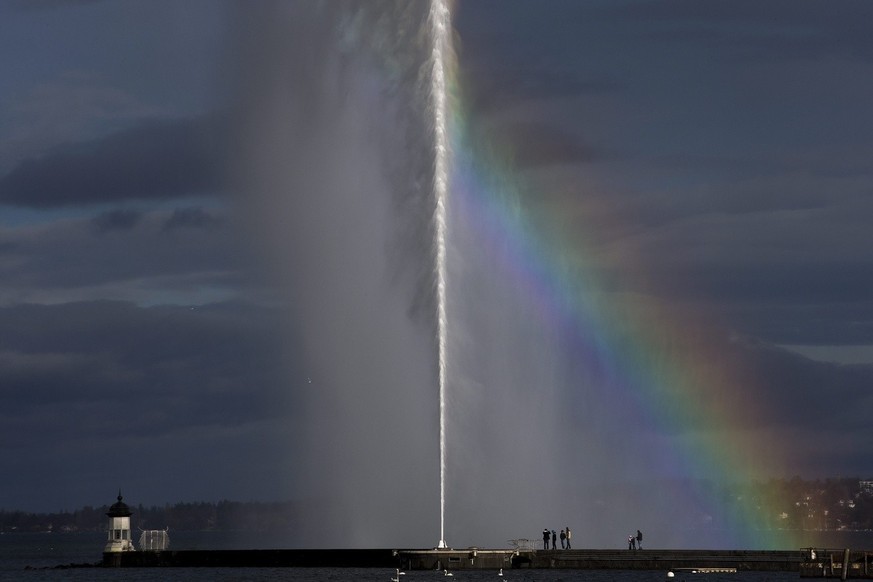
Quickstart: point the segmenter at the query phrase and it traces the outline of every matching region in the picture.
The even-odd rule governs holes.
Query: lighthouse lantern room
[[[135,549],[132,542],[130,524],[130,517],[132,513],[127,504],[123,503],[120,490],[116,502],[112,505],[106,514],[109,518],[108,540],[103,552],[117,552],[132,551]]]

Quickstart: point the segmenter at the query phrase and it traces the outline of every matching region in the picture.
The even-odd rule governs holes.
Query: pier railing
[[[835,549],[808,547],[801,549],[801,561],[799,568],[801,577],[838,578],[845,580],[850,578],[859,579],[873,579],[873,551],[853,551],[849,549]]]
[[[541,543],[541,540],[536,540],[524,538],[508,540],[509,547],[514,550],[525,551],[532,551],[536,550]]]

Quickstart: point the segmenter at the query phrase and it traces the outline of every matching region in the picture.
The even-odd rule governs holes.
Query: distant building
[[[873,480],[859,480],[859,491],[863,494],[873,496]]]

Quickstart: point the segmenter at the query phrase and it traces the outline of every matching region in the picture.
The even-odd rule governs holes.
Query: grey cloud
[[[60,9],[89,4],[96,4],[105,0],[12,0],[11,5],[14,9],[24,11],[35,11]]]
[[[868,60],[873,59],[873,45],[866,24],[873,16],[873,9],[868,2],[856,0],[827,5],[827,10],[822,11],[820,2],[796,2],[785,0],[763,3],[747,0],[728,2],[696,2],[692,0],[669,0],[665,2],[653,2],[644,0],[620,5],[614,4],[598,10],[600,15],[620,20],[626,23],[641,22],[659,24],[662,31],[647,33],[647,37],[661,42],[674,43],[691,42],[697,47],[706,46],[727,58],[746,60],[787,60],[817,58],[825,55]]]
[[[873,275],[870,262],[837,261],[824,263],[805,261],[755,260],[751,257],[748,264],[739,263],[739,259],[732,265],[725,262],[720,262],[707,265],[700,263],[693,266],[688,276],[692,282],[685,286],[707,298],[729,302],[740,302],[748,300],[784,305],[799,305],[838,302],[853,304],[867,301],[873,291]]]
[[[585,233],[596,239],[600,271],[593,277],[605,288],[643,293],[668,302],[705,306],[711,312],[732,322],[737,331],[777,344],[832,345],[854,345],[873,344],[873,302],[873,256],[867,219],[870,214],[868,199],[843,193],[832,194],[832,206],[813,209],[792,208],[792,198],[780,189],[745,214],[721,209],[731,203],[729,188],[721,191],[725,203],[694,201],[671,208],[669,195],[656,201],[632,200],[638,206],[604,215],[602,227],[596,224]],[[628,272],[623,267],[629,260],[644,266],[645,276]],[[819,202],[824,204],[827,196],[822,195]],[[783,208],[769,210],[770,205]]]
[[[131,210],[118,209],[99,214],[92,219],[92,224],[96,232],[103,233],[115,230],[126,230],[135,227],[141,220],[143,216],[142,212]]]
[[[273,376],[280,361],[277,350],[281,344],[274,316],[264,309],[239,303],[198,307],[163,307],[143,308],[127,303],[101,301],[50,306],[20,305],[0,309],[4,340],[1,361],[3,417],[12,423],[21,414],[45,425],[51,419],[58,423],[35,432],[39,443],[51,438],[117,436],[145,430],[166,432],[198,424],[231,425],[261,420],[277,414]],[[123,419],[112,414],[112,410],[131,411]],[[81,417],[71,416],[70,411],[82,412]]]
[[[211,293],[223,288],[228,295],[238,291],[246,270],[247,248],[229,222],[224,219],[219,211],[188,207],[176,213],[164,211],[139,212],[118,210],[100,214],[91,219],[65,220],[5,232],[6,261],[0,262],[0,275],[4,280],[4,287],[0,294],[2,301],[42,301],[51,302],[110,297],[137,301],[150,295],[172,302],[183,296],[195,304],[204,300],[196,298],[199,292]],[[209,228],[178,228],[181,224],[209,226]]]
[[[516,123],[511,125],[503,126],[490,134],[489,138],[496,143],[507,143],[514,144],[514,166],[522,170],[532,167],[561,164],[585,163],[601,157],[601,153],[584,143],[582,139],[564,130],[552,128],[544,124],[530,123]]]
[[[851,301],[842,303],[830,302],[815,304],[805,302],[801,303],[763,302],[753,301],[734,304],[725,309],[730,318],[752,334],[777,344],[818,345],[873,345],[873,302],[868,297],[859,301]]]
[[[772,425],[781,425],[800,432],[807,430],[836,430],[842,427],[846,430],[869,432],[870,428],[863,415],[843,414],[823,414],[820,408],[813,406],[784,407],[784,402],[815,402],[823,397],[837,401],[862,402],[869,399],[867,387],[873,379],[873,365],[855,365],[851,366],[825,362],[817,362],[763,342],[747,339],[735,343],[735,349],[741,353],[746,380],[759,388],[754,395],[757,408],[766,412],[766,422]]]
[[[532,101],[554,101],[582,96],[619,94],[626,89],[624,80],[612,70],[591,65],[602,61],[602,56],[586,53],[585,26],[597,19],[597,13],[583,3],[558,1],[549,3],[548,8],[532,11],[522,2],[486,2],[459,3],[456,23],[461,41],[459,48],[462,85],[465,89],[464,102],[477,114],[502,110]],[[523,18],[525,33],[519,34],[517,18]]]
[[[164,222],[163,230],[171,230],[179,228],[206,228],[215,225],[219,223],[219,219],[212,214],[200,207],[186,207],[188,208],[175,209],[172,215]]]
[[[485,62],[479,57],[463,64],[464,72],[463,76],[471,79],[468,103],[471,110],[477,113],[485,113],[505,109],[533,100],[554,100],[571,97],[617,93],[625,90],[625,86],[618,80],[603,76],[588,78],[581,76],[571,69],[552,66],[539,66],[535,63],[516,63],[509,67],[498,59],[493,62]]]
[[[22,161],[0,180],[0,203],[31,208],[46,208],[131,200],[162,200],[195,195],[213,195],[224,187],[224,161],[229,135],[223,119],[216,115],[193,119],[145,121],[133,128],[87,142],[60,146],[43,156]]]
[[[719,313],[746,313],[742,319],[765,338],[776,343],[812,343],[833,344],[838,332],[845,334],[842,343],[873,343],[869,326],[857,324],[857,319],[867,311],[873,291],[873,259],[864,247],[845,247],[841,258],[828,259],[827,254],[841,253],[838,249],[816,249],[816,237],[799,226],[797,232],[769,235],[755,221],[709,221],[711,232],[695,229],[681,234],[666,225],[657,230],[659,237],[643,237],[631,243],[625,252],[658,267],[653,276],[632,284],[636,290],[694,303],[703,302]],[[728,227],[745,231],[745,238],[739,242],[722,231]],[[797,318],[793,323],[786,319],[788,313]]]

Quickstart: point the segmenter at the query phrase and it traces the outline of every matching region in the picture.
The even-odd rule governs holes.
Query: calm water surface
[[[92,564],[101,560],[105,533],[59,534],[0,534],[0,582],[23,581],[144,581],[157,580],[180,581],[266,581],[297,580],[305,582],[357,581],[390,582],[396,572],[390,569],[256,568],[166,568],[120,569],[87,568],[77,569],[51,569],[61,564]],[[460,571],[448,579],[439,571],[410,571],[400,578],[402,582],[473,582],[477,581],[538,582],[588,581],[593,582],[665,582],[666,571],[616,571],[506,570],[501,578],[496,571]],[[799,580],[798,573],[738,573],[677,576],[674,580],[717,582],[794,582]],[[244,549],[233,537],[178,532],[170,537],[173,547],[180,549]]]

